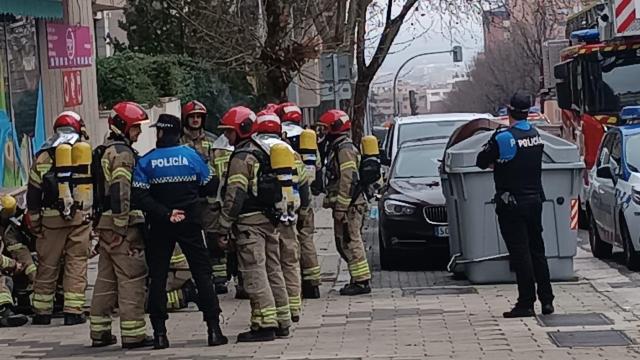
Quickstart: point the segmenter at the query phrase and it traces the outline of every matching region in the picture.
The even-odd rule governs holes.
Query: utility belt
[[[248,214],[256,213],[260,213],[267,217],[272,224],[276,226],[280,223],[280,219],[282,215],[282,212],[278,210],[275,206],[271,205],[261,204],[253,199],[248,199],[245,203],[240,213],[240,216]]]
[[[499,192],[495,194],[494,199],[497,208],[514,208],[519,205],[536,203],[540,203],[544,201],[544,195],[540,194],[513,194],[509,192]]]

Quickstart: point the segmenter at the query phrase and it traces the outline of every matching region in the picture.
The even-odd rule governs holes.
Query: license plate
[[[434,228],[435,236],[443,238],[444,237],[449,237],[449,230],[448,226],[439,226]]]

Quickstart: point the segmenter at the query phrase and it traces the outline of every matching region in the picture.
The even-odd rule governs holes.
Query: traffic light
[[[458,63],[463,61],[463,57],[462,48],[461,46],[454,46],[452,50],[453,61],[454,63]]]

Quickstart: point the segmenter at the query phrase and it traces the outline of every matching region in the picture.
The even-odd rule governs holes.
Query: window
[[[609,164],[610,157],[612,144],[614,136],[614,133],[610,133],[605,136],[605,137],[603,141],[597,163],[598,168]]]
[[[587,85],[587,107],[589,111],[604,113],[616,113],[626,106],[637,105],[640,101],[640,84],[637,79],[640,72],[640,59],[634,51],[621,52],[603,53],[598,57],[592,56],[585,64],[588,68]]]
[[[640,172],[640,134],[635,134],[626,138],[625,152],[626,156],[626,161],[630,171],[635,172]]]
[[[445,144],[434,144],[432,145],[427,145],[413,146],[402,148],[398,153],[394,166],[392,178],[409,178],[432,177],[439,177],[439,161],[443,156]]]
[[[622,169],[620,168],[622,152],[622,147],[620,134],[616,132],[613,136],[611,143],[610,164],[615,173]]]

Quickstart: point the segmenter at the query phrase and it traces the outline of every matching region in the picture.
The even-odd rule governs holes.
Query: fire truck
[[[584,183],[580,198],[581,207],[580,216],[581,227],[588,225],[588,215],[586,203],[590,170],[595,164],[599,146],[607,127],[620,125],[619,112],[626,106],[640,105],[640,0],[610,0],[610,2],[595,4],[568,19],[566,32],[567,38],[571,40],[570,45],[561,52],[561,62],[554,67],[558,105],[562,110],[563,136],[577,144],[586,166],[583,177]]]

